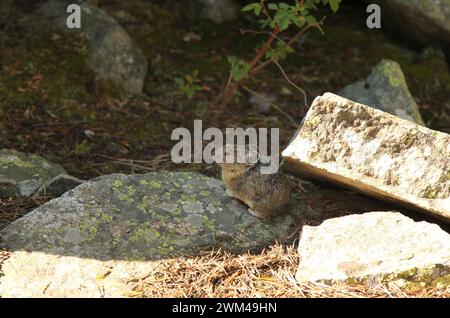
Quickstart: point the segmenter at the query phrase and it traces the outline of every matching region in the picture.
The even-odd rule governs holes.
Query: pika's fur
[[[222,170],[222,178],[227,190],[228,195],[243,202],[249,207],[248,211],[254,216],[263,218],[276,216],[288,212],[291,195],[291,190],[287,179],[281,170],[273,174],[261,174],[260,169],[262,163],[259,161],[253,164],[249,163],[248,156],[248,147],[244,163],[218,163]],[[226,147],[224,147],[224,154],[227,153]],[[234,152],[236,155],[236,147]]]

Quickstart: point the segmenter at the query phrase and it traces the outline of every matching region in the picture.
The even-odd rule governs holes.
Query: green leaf
[[[254,11],[255,15],[258,16],[260,15],[262,8],[261,4],[259,3],[251,3],[243,7],[242,10],[244,12],[250,11]]]
[[[242,8],[242,11],[245,12],[249,11],[253,11],[259,6],[261,5],[258,3],[251,3],[247,5]]]
[[[285,59],[289,53],[293,53],[294,51],[292,47],[290,46],[286,46],[286,42],[280,40],[275,43],[276,47],[277,48],[271,48],[266,54],[266,58],[270,59],[271,60],[278,60]]]
[[[234,81],[240,81],[248,76],[248,71],[249,73],[250,66],[248,63],[241,59],[231,64],[231,75]]]
[[[306,8],[301,8],[300,10],[300,14],[303,16],[307,16],[309,14],[309,10]]]
[[[183,79],[178,77],[174,78],[175,83],[179,86],[178,90],[183,93],[190,99],[194,96],[197,91],[203,90],[203,87],[195,84],[195,83],[199,82],[198,75],[198,70],[194,70],[191,74],[186,74]]]
[[[279,3],[279,8],[282,9],[286,10],[290,8],[290,6],[288,4],[284,3]]]
[[[268,8],[271,10],[278,10],[278,5],[275,3],[270,3],[269,5],[268,3]]]
[[[227,59],[228,63],[232,65],[237,63],[237,58],[234,56],[227,56]]]
[[[317,21],[315,17],[311,15],[308,16],[307,17],[306,15],[305,20],[308,25],[315,24],[317,23]]]
[[[333,12],[337,12],[337,11],[339,7],[339,3],[340,5],[341,0],[329,0],[329,4]]]
[[[294,18],[293,22],[296,26],[300,28],[304,26],[305,22],[305,19],[302,17],[300,17],[295,19]]]
[[[283,31],[287,29],[290,25],[292,23],[291,19],[293,14],[287,11],[278,11],[275,16],[274,19],[279,27],[281,31]]]
[[[291,21],[289,17],[283,17],[279,20],[278,24],[280,28],[281,31],[287,30],[291,23]]]

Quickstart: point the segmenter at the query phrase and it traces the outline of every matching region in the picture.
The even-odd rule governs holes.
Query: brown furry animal
[[[222,169],[222,178],[227,190],[228,195],[243,202],[249,207],[248,211],[254,216],[263,218],[275,216],[288,212],[291,195],[291,189],[287,179],[281,170],[273,174],[261,174],[260,167],[264,164],[259,161],[253,164],[249,163],[248,148],[246,148],[245,163],[219,163]],[[230,152],[224,147],[224,153]]]

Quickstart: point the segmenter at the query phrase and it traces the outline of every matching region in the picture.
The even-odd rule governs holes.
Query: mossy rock
[[[15,197],[13,198],[27,197],[44,190],[48,194],[56,196],[61,194],[71,189],[81,183],[82,181],[76,178],[70,176],[65,172],[64,168],[56,164],[50,162],[39,156],[8,149],[0,150],[0,197],[3,198]]]
[[[147,260],[164,258],[179,254],[191,253],[200,248],[218,246],[236,252],[263,247],[288,235],[294,219],[289,215],[270,221],[256,219],[248,213],[246,206],[228,197],[222,182],[196,173],[182,172],[158,172],[142,175],[128,175],[116,174],[93,179],[42,206],[11,224],[1,232],[2,242],[12,250],[25,250],[101,259]]]
[[[371,74],[366,80],[357,82],[347,86],[339,92],[339,95],[349,99],[384,111],[424,126],[424,122],[419,111],[418,106],[411,94],[408,88],[405,77],[400,66],[397,62],[389,60],[383,60],[374,68]]]
[[[291,235],[296,228],[296,215],[286,215],[274,220],[259,220],[248,213],[246,206],[228,197],[221,181],[191,172],[166,172],[162,171],[140,175],[130,175],[116,174],[100,177],[86,182],[56,199],[52,200],[12,223],[0,232],[1,244],[11,250],[11,256],[2,265],[3,274],[0,278],[0,295],[4,297],[27,296],[82,296],[120,296],[128,288],[126,282],[152,271],[156,263],[180,255],[195,255],[201,250],[219,247],[232,252],[238,252],[259,249]],[[99,290],[98,284],[104,286]],[[51,288],[45,288],[49,283]]]
[[[66,25],[67,14],[66,9],[67,5],[73,2],[68,0],[60,1],[50,0],[43,5],[38,11],[42,15],[47,17],[57,26],[66,31],[81,34],[89,41],[91,49],[89,60],[89,65],[101,80],[110,80],[126,92],[133,94],[141,93],[143,88],[148,64],[146,57],[142,54],[141,50],[135,46],[129,35],[125,31],[114,19],[101,9],[86,3],[80,4],[81,16],[81,29],[69,29]]]

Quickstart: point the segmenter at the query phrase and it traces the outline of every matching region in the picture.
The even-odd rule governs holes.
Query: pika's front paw
[[[264,218],[266,215],[257,211],[254,210],[250,208],[248,208],[248,212],[252,215],[259,218]]]

